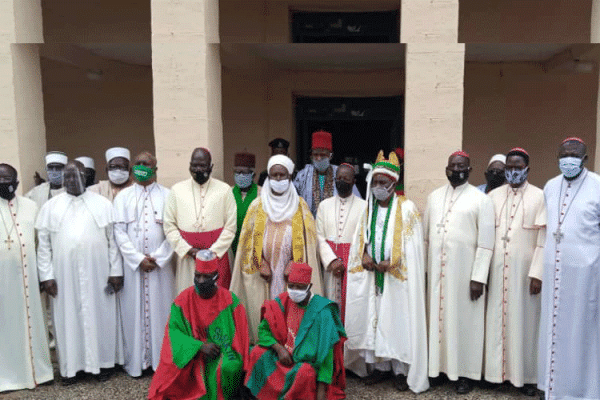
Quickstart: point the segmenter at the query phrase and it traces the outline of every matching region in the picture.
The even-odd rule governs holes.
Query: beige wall
[[[563,138],[576,135],[587,142],[590,159],[587,166],[593,169],[596,140],[596,109],[598,90],[598,72],[583,74],[560,72],[544,73],[537,65],[517,64],[505,66],[490,64],[467,63],[465,70],[464,133],[463,146],[471,155],[474,168],[471,183],[479,184],[484,182],[483,172],[491,156],[496,153],[504,153],[516,146],[525,148],[532,156],[530,182],[541,187],[550,178],[559,174],[556,158],[556,151]]]
[[[489,43],[590,43],[592,0],[460,0],[459,42],[472,43],[482,42]]]
[[[129,147],[133,155],[145,150],[154,152],[152,93],[152,73],[150,67],[130,66],[116,62],[106,61],[102,64],[103,75],[102,80],[96,81],[87,78],[85,70],[66,64],[46,59],[41,59],[47,145],[48,150],[58,150],[66,152],[70,159],[80,156],[89,156],[95,159],[98,179],[106,179],[104,153],[107,148],[115,146]],[[161,160],[159,160],[159,177]]]
[[[222,78],[223,102],[223,122],[225,157],[224,168],[226,181],[232,184],[233,157],[236,152],[247,150],[256,154],[257,158],[256,174],[265,169],[270,155],[269,141],[277,137],[285,138],[291,142],[289,153],[294,160],[296,152],[295,144],[296,138],[294,96],[317,96],[330,97],[343,96],[354,97],[395,96],[404,94],[404,70],[352,72],[282,71],[273,74],[269,80],[262,80],[238,74],[234,71],[223,69]]]

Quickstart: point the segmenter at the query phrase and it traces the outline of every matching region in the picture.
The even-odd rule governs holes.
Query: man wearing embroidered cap
[[[75,158],[76,161],[80,161],[84,165],[86,178],[85,184],[86,188],[95,184],[95,175],[96,173],[94,159],[86,156],[83,156]]]
[[[404,197],[395,195],[395,187],[400,174],[400,165],[395,152],[391,152],[387,160],[381,150],[367,179],[368,189],[367,208],[363,212],[351,246],[348,267],[346,311],[346,326],[348,337],[345,363],[347,368],[363,378],[370,374],[364,383],[371,384],[384,380],[393,371],[394,386],[401,391],[410,389],[417,394],[429,388],[427,369],[427,333],[425,299],[424,253],[421,219],[414,203]]]
[[[451,381],[458,381],[457,392],[462,394],[467,393],[473,388],[470,380],[480,380],[482,373],[484,342],[484,317],[485,305],[484,286],[487,282],[489,268],[494,246],[495,230],[494,222],[495,218],[493,203],[489,197],[467,182],[471,168],[468,154],[463,151],[458,151],[449,156],[446,172],[449,183],[433,191],[428,197],[424,219],[425,239],[428,243],[428,252],[429,340],[429,375],[434,378],[444,372]]]
[[[492,190],[503,185],[506,181],[504,172],[505,170],[506,156],[502,154],[495,154],[490,160],[487,168],[484,174],[487,183],[477,186],[478,189],[485,193],[489,193]]]
[[[107,164],[106,169],[108,180],[103,180],[89,187],[90,191],[100,194],[112,202],[118,193],[122,190],[128,187],[133,183],[130,172],[130,152],[128,149],[121,147],[114,147],[107,150],[105,155]]]
[[[185,399],[240,399],[240,390],[248,364],[249,343],[248,338],[248,325],[244,308],[235,294],[217,284],[220,266],[213,253],[207,250],[199,250],[195,262],[194,285],[181,292],[172,303],[170,317],[165,329],[160,362],[151,383],[148,398],[152,400]]]
[[[48,182],[45,182],[35,187],[26,193],[25,197],[32,200],[37,203],[38,211],[51,198],[65,191],[63,184],[63,170],[68,161],[66,154],[57,151],[53,151],[46,154],[45,159]]]
[[[345,398],[345,379],[342,348],[345,335],[344,329],[340,319],[338,306],[332,301],[311,292],[312,269],[307,263],[292,263],[290,269],[286,292],[282,293],[272,300],[265,301],[261,311],[261,321],[258,329],[259,335],[258,345],[253,350],[250,356],[249,373],[244,382],[255,397],[262,400],[291,399],[303,399],[332,400]]]
[[[588,159],[586,145],[581,139],[572,137],[563,141],[558,152],[558,163],[562,174],[548,181],[544,189],[548,221],[545,247],[539,343],[538,388],[545,391],[546,399],[600,399],[600,177],[583,166]]]
[[[306,165],[297,175],[294,180],[294,184],[299,194],[308,204],[313,216],[315,216],[320,202],[337,194],[337,190],[334,184],[334,179],[336,175],[337,166],[330,164],[333,149],[331,133],[324,131],[317,131],[312,133],[311,164]],[[354,194],[360,197],[358,190],[355,186],[353,188]]]
[[[260,188],[254,181],[255,155],[250,153],[241,152],[235,154],[234,161],[234,178],[235,184],[233,188],[233,194],[236,202],[237,210],[237,228],[236,235],[232,243],[232,250],[234,254],[236,253],[243,222],[247,212],[248,208],[252,202],[260,193]]]
[[[313,291],[318,294],[322,293],[321,277],[318,269],[317,242],[314,219],[305,201],[299,197],[291,181],[294,164],[287,156],[277,155],[270,158],[268,165],[269,177],[265,182],[260,195],[249,207],[242,229],[232,279],[232,291],[237,294],[247,310],[250,329],[250,343],[256,343],[256,334],[260,320],[260,309],[265,300],[274,299],[285,290],[285,277],[291,262],[306,262],[313,267]]]
[[[288,149],[290,144],[287,140],[280,138],[273,139],[268,145],[271,147],[271,156],[278,155],[283,155],[288,156]],[[266,170],[261,172],[258,181],[258,186],[262,187],[265,181],[268,177],[268,171]]]
[[[526,181],[530,171],[529,162],[529,154],[523,148],[514,148],[507,153],[505,174],[508,183],[488,193],[494,204],[496,220],[495,246],[488,281],[488,295],[486,312],[485,367],[485,378],[488,382],[499,383],[509,381],[531,397],[536,394],[535,384],[537,380],[537,346],[540,311],[540,298],[546,219],[546,212],[543,191]]]
[[[212,251],[218,259],[219,265],[219,285],[225,288],[229,288],[231,279],[231,265],[233,261],[230,248],[236,232],[236,204],[230,185],[211,176],[213,165],[210,150],[203,148],[196,148],[192,153],[189,166],[191,178],[178,183],[173,186],[166,201],[164,216],[164,229],[167,239],[177,255],[176,282],[177,293],[183,292],[193,282],[194,272],[194,260],[199,250],[208,249]]]

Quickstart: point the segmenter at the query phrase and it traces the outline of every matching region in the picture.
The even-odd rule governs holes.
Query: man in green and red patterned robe
[[[282,399],[286,400],[333,399],[345,399],[345,374],[343,362],[343,343],[346,335],[341,321],[337,304],[319,295],[314,295],[310,292],[312,269],[308,264],[295,263],[291,265],[288,281],[288,289],[274,300],[269,300],[264,303],[262,310],[262,320],[259,326],[259,342],[250,355],[250,373],[246,378],[245,383],[255,397],[261,400]]]
[[[151,383],[148,398],[152,400],[213,400],[230,399],[238,396],[248,361],[249,340],[247,319],[245,309],[236,296],[228,290],[216,285],[218,277],[218,261],[215,257],[212,261],[202,261],[197,259],[193,286],[185,290],[175,299],[166,328],[161,354],[161,360]]]

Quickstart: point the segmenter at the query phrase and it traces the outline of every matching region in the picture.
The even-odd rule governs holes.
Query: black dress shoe
[[[386,371],[374,370],[372,374],[363,379],[363,381],[365,385],[370,386],[381,382],[386,380],[390,378],[389,374],[390,373]]]
[[[394,381],[394,387],[399,391],[404,391],[408,390],[409,387],[407,383],[407,378],[404,374],[400,374],[395,376]]]
[[[99,382],[104,382],[109,380],[113,374],[114,373],[114,369],[110,368],[106,369],[102,368],[100,369],[100,373],[96,375],[94,375]]]
[[[534,384],[525,384],[523,387],[519,388],[519,391],[524,394],[532,397],[536,395],[537,394],[537,390]]]
[[[472,385],[468,379],[464,378],[459,378],[456,386],[456,390],[458,394],[465,394],[469,393],[472,389]]]
[[[76,383],[77,383],[78,380],[76,376],[74,377],[69,378],[63,377],[61,379],[61,384],[64,386],[70,386]]]

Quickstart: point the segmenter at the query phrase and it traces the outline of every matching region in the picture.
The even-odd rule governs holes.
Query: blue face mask
[[[253,181],[254,173],[245,174],[243,173],[234,173],[234,180],[237,186],[243,189],[248,187],[252,185]]]
[[[330,165],[330,161],[328,157],[325,157],[318,160],[314,160],[313,158],[312,162],[313,166],[320,172],[325,172]]]
[[[505,174],[506,180],[509,184],[514,185],[519,185],[523,183],[527,178],[528,176],[529,169],[527,166],[526,168],[520,169],[509,169],[505,170]]]
[[[47,172],[49,182],[54,185],[58,186],[62,186],[63,184],[63,171],[59,171],[49,170]]]
[[[575,157],[564,157],[559,159],[559,167],[561,171],[566,178],[572,178],[578,175],[582,170],[582,166],[583,162],[582,159]]]

